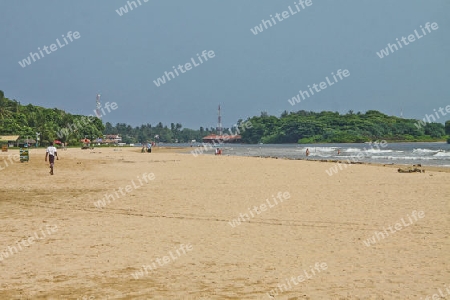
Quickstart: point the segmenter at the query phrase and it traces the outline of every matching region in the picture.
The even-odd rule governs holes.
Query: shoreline
[[[291,160],[308,161],[326,163],[332,163],[351,164],[351,165],[358,164],[363,165],[385,167],[396,168],[421,167],[421,168],[429,171],[450,173],[450,167],[427,165],[422,163],[416,164],[381,163],[365,162],[360,161],[356,162],[351,161],[350,163],[346,160],[330,159],[318,159],[298,158],[294,158],[271,156],[254,156],[225,154],[221,156],[232,157],[240,157],[261,158],[270,159]],[[177,153],[191,155],[193,154],[189,151],[198,147],[187,147],[179,146],[181,147],[165,146],[152,147],[152,153]],[[130,152],[140,152],[141,147],[96,147],[93,151],[97,151],[104,149],[106,150],[111,149],[118,149],[112,151],[122,151],[122,149],[130,149]],[[0,158],[4,156],[11,156],[11,152],[0,153]],[[202,155],[214,156],[213,152],[210,153],[206,152],[201,154]],[[34,148],[34,150],[38,150],[42,148]],[[92,151],[92,150],[87,149],[84,151]],[[79,149],[77,148],[67,148],[70,149]]]
[[[436,172],[441,172],[450,173],[450,167],[428,165],[421,163],[413,165],[414,164],[402,164],[394,163],[388,164],[384,163],[362,162],[352,162],[348,163],[347,160],[329,159],[318,159],[298,158],[294,158],[271,156],[257,156],[237,155],[225,154],[221,156],[234,157],[240,157],[263,158],[270,159],[291,160],[310,161],[315,162],[330,163],[355,164],[384,167],[399,168],[415,167],[419,165],[423,169]],[[164,148],[165,152],[170,152],[170,149],[178,150],[177,153],[192,155],[191,150],[198,147],[160,147]],[[213,157],[214,153],[207,153],[207,152],[200,155],[209,155]],[[189,152],[183,152],[187,150]]]
[[[348,163],[347,161],[343,160],[337,160],[331,159],[327,160],[323,159],[321,160],[317,160],[302,158],[281,158],[270,156],[261,156],[261,158],[283,159],[284,160],[294,160],[311,161],[315,162],[334,163],[350,164],[351,165],[355,164],[372,166],[396,168],[415,167],[417,166],[423,169],[426,168],[431,171],[440,172],[450,173],[450,167],[435,166],[431,166],[419,164],[418,165],[402,164],[393,164],[395,163],[389,164],[365,162],[352,162]],[[250,157],[256,157],[254,156],[247,156]]]

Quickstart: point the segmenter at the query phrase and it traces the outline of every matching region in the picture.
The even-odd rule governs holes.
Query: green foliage
[[[246,120],[251,122],[252,127],[242,133],[243,143],[256,143],[260,142],[267,143],[357,143],[374,140],[405,141],[432,141],[443,140],[445,136],[444,126],[439,123],[427,123],[422,126],[417,126],[417,120],[400,118],[386,115],[374,110],[370,110],[365,113],[349,111],[346,115],[341,115],[337,112],[323,111],[319,112],[301,111],[288,113],[284,112],[279,118],[262,113],[259,117],[255,116]],[[450,132],[450,122],[447,121],[445,129]]]
[[[167,143],[172,143],[177,141],[181,143],[185,143],[194,140],[201,142],[202,138],[205,136],[216,132],[207,128],[200,127],[200,130],[194,130],[186,128],[182,129],[182,125],[179,123],[171,123],[171,127],[164,126],[161,122],[154,126],[147,124],[136,127],[132,127],[124,123],[117,123],[114,127],[111,123],[107,122],[105,126],[104,134],[119,134],[122,138],[122,142],[127,143],[144,143],[150,141],[162,142]]]
[[[250,122],[251,127],[239,132],[244,143],[325,143],[329,142],[338,143],[350,143],[384,139],[388,141],[430,141],[445,140],[445,135],[450,135],[450,121],[445,122],[445,126],[439,123],[423,123],[419,125],[418,120],[400,118],[386,115],[373,109],[363,113],[350,111],[344,115],[331,111],[315,112],[301,110],[297,112],[290,112],[284,111],[279,118],[268,115],[266,111],[243,122]],[[0,134],[35,138],[36,132],[40,133],[41,144],[46,144],[56,138],[71,145],[78,145],[80,140],[86,136],[91,139],[107,134],[120,134],[124,143],[135,143],[153,141],[169,143],[174,142],[189,142],[193,140],[201,141],[203,137],[216,132],[214,128],[202,128],[195,130],[185,128],[179,123],[171,123],[169,128],[160,122],[155,127],[148,123],[134,128],[124,123],[118,123],[114,126],[108,122],[104,125],[100,118],[69,114],[59,109],[49,109],[29,104],[23,107],[18,101],[5,98],[4,93],[0,89]],[[237,131],[224,128],[224,133],[230,133]]]
[[[449,137],[447,140],[447,143],[450,144],[450,124],[450,120],[449,120],[445,122],[445,132]]]
[[[36,138],[36,132],[40,132],[40,143],[45,145],[57,138],[63,142],[69,142],[70,145],[78,145],[80,139],[87,135],[90,138],[101,137],[104,127],[101,120],[93,117],[91,122],[86,122],[86,117],[79,115],[72,115],[58,109],[50,109],[37,106],[30,104],[23,106],[17,101],[4,98],[4,93],[0,90],[0,134],[5,135],[20,135],[20,139],[28,137],[34,139]]]

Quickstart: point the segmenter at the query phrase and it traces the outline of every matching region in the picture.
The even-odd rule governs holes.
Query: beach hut
[[[36,144],[36,140],[32,139],[23,139],[23,142],[21,144],[33,145]]]
[[[6,135],[4,136],[0,136],[0,144],[3,145],[7,145],[7,147],[14,147],[16,143],[17,146],[19,135],[10,135],[6,136]]]

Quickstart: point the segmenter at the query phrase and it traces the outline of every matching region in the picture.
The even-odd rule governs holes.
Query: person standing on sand
[[[150,153],[151,153],[151,149],[152,147],[151,143],[147,143],[147,152]]]
[[[54,161],[55,155],[58,161],[59,159],[57,155],[57,149],[54,147],[52,142],[50,142],[50,145],[46,150],[45,162],[47,162],[47,157],[49,158],[50,170],[50,175],[54,175],[53,174]]]
[[[306,150],[306,156],[309,156],[310,152],[308,148]]]

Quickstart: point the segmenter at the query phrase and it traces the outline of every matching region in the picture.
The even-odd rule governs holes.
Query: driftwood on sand
[[[417,168],[416,166],[421,167],[420,163],[419,165],[413,165],[413,167],[401,168],[398,169],[398,172],[401,173],[412,173],[416,172],[421,173],[425,173],[425,170]],[[416,168],[413,168],[414,167]]]

